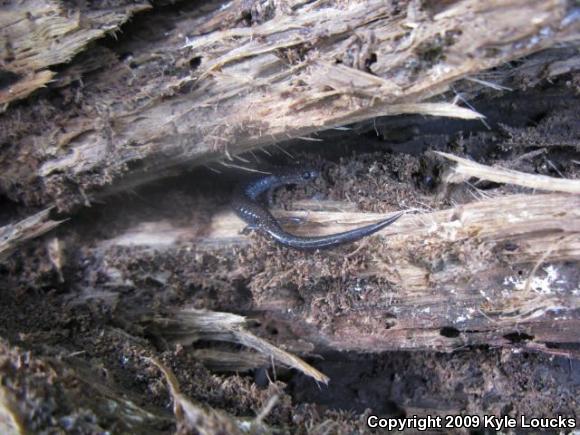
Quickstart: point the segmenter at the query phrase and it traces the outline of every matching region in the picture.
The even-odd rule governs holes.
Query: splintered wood
[[[48,232],[63,222],[49,219],[50,209],[46,209],[13,224],[9,224],[0,228],[0,260],[4,260],[8,255],[21,246],[26,241],[40,236]]]
[[[151,327],[172,344],[189,345],[202,339],[210,341],[225,341],[241,345],[255,350],[267,360],[275,361],[283,365],[294,368],[317,381],[327,385],[329,378],[299,358],[275,346],[251,333],[244,328],[246,321],[245,317],[229,313],[190,309],[181,309],[164,318],[157,316],[150,320]]]
[[[0,7],[0,303],[0,433],[80,432],[85,433],[188,433],[358,432],[340,423],[348,418],[361,429],[365,414],[337,411],[378,399],[372,411],[402,414],[532,414],[546,409],[574,413],[574,384],[560,388],[569,363],[529,351],[580,359],[580,197],[577,123],[580,17],[576,2],[568,0],[447,0],[439,3],[420,0],[211,0],[204,2],[125,0],[7,0]],[[305,236],[338,233],[379,221],[403,208],[406,215],[378,233],[333,249],[303,252],[282,247],[258,233],[242,234],[245,225],[225,204],[235,182],[260,172],[258,166],[302,158],[322,166],[320,178],[302,187],[277,191],[273,202],[291,208],[271,211],[289,233]],[[495,382],[498,359],[503,373],[492,405],[486,391],[490,378]],[[329,382],[322,399],[308,393],[301,378],[318,386]],[[495,164],[488,166],[446,153],[427,150],[445,150]],[[407,369],[409,351],[419,351],[420,363]],[[352,388],[370,377],[384,383]],[[270,145],[285,154],[284,160],[270,153]],[[256,370],[244,376],[214,374]],[[465,183],[472,178],[483,180],[478,188]],[[333,391],[352,393],[350,397],[331,397]],[[381,215],[357,210],[390,211]],[[166,410],[170,400],[175,418]]]
[[[109,32],[117,31],[121,24],[134,14],[152,7],[146,2],[135,2],[119,8],[107,7],[97,10],[81,10],[74,6],[47,0],[24,0],[3,5],[0,15],[0,44],[3,50],[0,65],[4,79],[8,78],[8,86],[0,88],[0,107],[15,100],[24,98],[37,89],[44,86],[54,78],[55,73],[49,69],[52,65],[62,64],[70,60],[73,56],[86,48],[87,44]]]
[[[442,180],[448,183],[460,183],[474,177],[499,183],[506,183],[540,190],[566,192],[571,193],[580,194],[580,180],[572,180],[539,175],[529,174],[511,170],[506,168],[495,168],[484,165],[450,154],[436,151],[435,153],[457,163],[454,167],[449,170]]]
[[[84,202],[106,189],[124,173],[136,185],[178,164],[201,164],[291,138],[306,137],[318,131],[379,116],[413,113],[470,119],[482,116],[473,110],[443,101],[427,101],[449,90],[453,83],[508,61],[574,38],[578,31],[573,9],[567,1],[514,0],[492,3],[468,0],[429,5],[414,1],[393,3],[376,0],[347,2],[280,2],[267,15],[253,14],[251,28],[244,24],[245,2],[234,2],[205,16],[206,11],[175,15],[159,35],[152,25],[153,36],[145,42],[129,40],[117,48],[120,53],[131,52],[130,66],[99,48],[78,63],[81,71],[90,60],[90,81],[85,81],[76,69],[62,71],[59,83],[84,83],[74,94],[79,105],[44,119],[42,148],[32,131],[21,130],[15,139],[0,141],[10,143],[18,157],[5,161],[0,183],[18,177],[22,189],[11,189],[11,196],[65,209]],[[80,27],[74,10],[67,18],[53,13],[74,30],[66,32],[64,48],[54,62],[62,62],[79,49],[78,43],[95,38],[95,31]],[[98,32],[114,29],[132,10],[128,9],[116,14],[97,16],[106,22]],[[7,126],[37,119],[40,115],[33,111],[8,112]],[[19,39],[5,27],[5,36],[17,50]],[[31,71],[41,71],[50,61],[44,61]],[[24,157],[37,155],[33,162]]]
[[[313,333],[308,339],[346,350],[424,349],[431,348],[446,350],[469,344],[509,344],[514,329],[531,337],[530,347],[554,353],[575,353],[558,349],[558,343],[574,342],[573,330],[579,326],[580,290],[577,273],[568,269],[580,259],[580,196],[564,194],[536,194],[501,197],[459,206],[452,209],[424,214],[408,214],[373,238],[359,242],[367,260],[348,272],[359,279],[384,281],[384,294],[370,311],[363,300],[350,302],[350,307],[332,319],[332,333]],[[203,237],[185,227],[174,227],[167,222],[149,222],[144,226],[133,228],[114,239],[104,242],[96,249],[103,252],[115,246],[174,249],[184,244],[195,246],[198,252],[216,253],[234,246],[246,246],[252,240],[239,234],[244,224],[228,210],[215,215]],[[305,222],[292,228],[292,232],[303,235],[335,233],[381,219],[384,215],[365,213],[306,211],[274,213],[279,217],[301,217]],[[271,291],[271,297],[264,300],[264,308],[283,313],[293,305],[292,298],[285,300],[285,286],[292,282],[296,265],[302,260],[278,262],[250,279],[250,287],[260,291]],[[365,337],[364,329],[386,315],[388,326]],[[310,270],[309,281],[326,280],[324,265]],[[324,262],[333,257],[332,253],[320,253],[314,261]],[[309,316],[309,306],[299,316],[304,322]],[[355,245],[347,257],[359,251]],[[344,297],[328,293],[327,298]]]

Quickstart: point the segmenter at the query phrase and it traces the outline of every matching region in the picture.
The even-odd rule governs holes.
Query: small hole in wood
[[[21,76],[11,71],[5,70],[0,69],[0,89],[8,88],[10,86],[15,83],[19,80]]]
[[[191,70],[195,70],[201,65],[202,57],[201,59],[200,55],[189,60],[189,66]]]
[[[365,60],[365,68],[368,72],[372,72],[370,68],[372,64],[376,63],[377,59],[377,57],[376,53],[371,53],[369,57]]]
[[[449,327],[447,326],[440,329],[440,335],[445,337],[452,338],[458,337],[460,335],[460,331],[453,327]]]
[[[505,334],[503,337],[512,343],[517,343],[525,341],[533,340],[535,336],[520,332],[512,332],[514,333]]]

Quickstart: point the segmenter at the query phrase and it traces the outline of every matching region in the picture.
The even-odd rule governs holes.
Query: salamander
[[[267,175],[239,185],[235,191],[232,202],[232,206],[237,215],[248,224],[248,229],[252,229],[262,233],[285,246],[300,250],[312,250],[332,248],[344,244],[354,242],[372,234],[392,224],[402,216],[405,212],[400,212],[381,221],[348,231],[329,235],[304,237],[291,234],[284,230],[276,219],[260,201],[262,195],[271,193],[274,188],[290,184],[303,184],[316,178],[320,173],[316,170],[311,168],[297,167],[291,167],[274,174]]]

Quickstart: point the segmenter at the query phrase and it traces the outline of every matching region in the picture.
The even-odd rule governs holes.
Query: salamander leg
[[[247,225],[247,226],[243,228],[240,232],[241,235],[249,235],[250,233],[258,228],[257,225]]]
[[[305,224],[307,222],[307,218],[305,217],[282,217],[278,219],[278,222],[282,225],[296,225],[296,226]]]

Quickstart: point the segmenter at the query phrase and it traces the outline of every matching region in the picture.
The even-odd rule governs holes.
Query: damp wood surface
[[[406,177],[397,182],[395,172],[408,173],[419,167],[419,157],[376,152],[326,163],[317,185],[276,192],[274,201],[289,210],[272,209],[278,218],[301,217],[307,220],[288,229],[304,235],[346,229],[422,203],[384,232],[353,245],[326,252],[304,253],[280,248],[260,236],[241,236],[242,223],[220,204],[219,195],[207,195],[207,184],[223,194],[206,173],[177,178],[110,199],[61,225],[48,238],[21,246],[3,266],[7,284],[18,291],[5,291],[5,303],[0,306],[1,332],[13,344],[2,352],[7,398],[19,394],[25,381],[27,394],[53,397],[62,418],[71,418],[72,400],[93,411],[97,423],[118,418],[109,412],[112,405],[121,411],[123,430],[138,431],[145,425],[160,433],[174,421],[165,404],[171,396],[178,426],[251,424],[267,429],[253,417],[270,408],[271,400],[278,400],[265,423],[293,427],[293,415],[322,426],[322,419],[364,432],[365,408],[391,415],[409,411],[421,416],[453,414],[465,411],[500,414],[506,407],[543,416],[541,409],[555,407],[563,416],[576,415],[577,404],[578,250],[578,195],[562,193],[536,193],[525,187],[505,186],[479,191],[464,182],[423,191]],[[26,402],[5,411],[9,423],[25,422],[35,403]],[[316,368],[312,374],[329,383],[318,387],[310,376],[290,375],[283,360],[293,354],[286,364]],[[76,389],[45,387],[52,375],[68,381]],[[328,410],[319,415],[318,406],[354,410],[358,413],[347,418]],[[54,361],[44,351],[57,345],[67,358]],[[53,288],[33,298],[21,286],[32,284],[37,288]],[[369,197],[362,201],[347,201],[363,188]],[[35,351],[25,366],[18,363],[28,348]],[[74,427],[95,428],[86,419],[72,423]],[[541,173],[542,154],[535,154],[533,166]],[[560,166],[566,176],[574,176],[574,166]],[[528,165],[511,161],[510,167],[530,170]],[[277,360],[263,350],[276,346]],[[43,425],[51,414],[44,414],[34,424]],[[255,388],[261,376],[266,377],[266,387]],[[500,401],[486,402],[491,390]],[[273,364],[277,367],[266,375],[258,375]],[[466,393],[460,385],[475,384]],[[239,347],[219,346],[225,341]],[[128,388],[138,378],[139,385]]]

